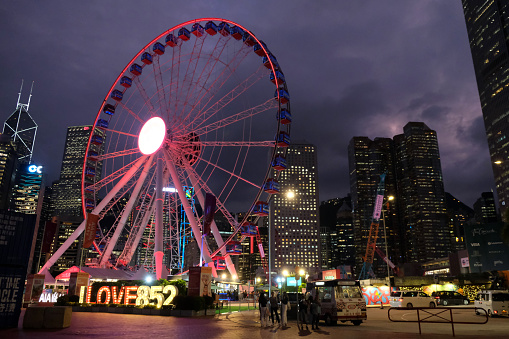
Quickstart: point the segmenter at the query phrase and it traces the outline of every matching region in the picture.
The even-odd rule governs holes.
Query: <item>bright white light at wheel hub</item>
[[[165,138],[166,133],[166,129],[164,121],[159,117],[155,117],[148,120],[144,125],[141,130],[139,134],[138,142],[138,146],[141,152],[146,155],[150,155],[159,149],[163,142]]]

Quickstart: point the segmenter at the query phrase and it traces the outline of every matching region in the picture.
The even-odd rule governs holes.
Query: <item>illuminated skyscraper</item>
[[[11,210],[17,212],[27,214],[40,214],[44,192],[43,173],[42,166],[33,165],[25,165],[20,165],[16,178],[11,200]]]
[[[273,269],[280,272],[285,267],[292,273],[296,265],[304,269],[321,268],[319,216],[318,181],[316,148],[313,144],[301,143],[291,143],[286,158],[288,168],[282,172],[279,179],[280,187],[280,193],[273,196],[271,222],[273,232],[271,232],[271,243],[275,245],[272,254]]]
[[[500,208],[503,213],[509,203],[509,99],[509,2],[505,0],[478,1],[474,0],[462,0],[470,46],[487,137]]]
[[[423,123],[410,121],[404,128],[404,134],[396,135],[392,140],[388,138],[377,138],[373,141],[366,137],[355,137],[350,141],[349,150],[350,178],[352,202],[354,213],[354,228],[356,252],[356,259],[365,255],[368,236],[372,219],[377,186],[379,182],[381,174],[385,173],[385,197],[394,196],[395,200],[390,202],[384,201],[383,212],[387,234],[388,251],[389,257],[395,264],[407,262],[422,262],[447,256],[450,250],[451,236],[448,226],[438,143],[436,133]],[[373,271],[378,275],[387,272],[385,264],[378,255],[374,256]],[[385,240],[383,235],[383,217],[379,228],[377,247],[385,252]],[[361,259],[356,263],[361,265]]]
[[[11,196],[15,178],[17,163],[17,158],[16,147],[9,135],[0,134],[0,210],[7,210],[10,204]]]
[[[30,99],[32,95],[32,89],[27,104],[21,104],[20,100],[23,84],[22,82],[17,104],[16,109],[6,121],[5,121],[2,133],[10,136],[16,145],[19,163],[22,164],[30,164],[37,130],[37,125],[28,112],[30,104]]]
[[[87,145],[92,128],[92,126],[73,126],[68,128],[67,133],[59,181],[55,188],[55,209],[54,214],[63,217],[74,217],[83,218],[81,195],[81,185],[83,166]],[[95,178],[96,181],[100,180],[102,165],[98,163]],[[96,133],[103,137],[101,129],[96,129]],[[101,148],[97,153],[102,155],[102,144],[97,148]]]

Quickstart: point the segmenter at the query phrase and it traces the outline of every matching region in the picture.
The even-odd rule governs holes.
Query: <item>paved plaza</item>
[[[289,321],[289,326],[285,328],[277,327],[261,328],[257,310],[240,312],[204,317],[188,318],[140,315],[129,315],[108,313],[78,312],[73,313],[71,327],[60,330],[25,330],[21,328],[23,312],[18,329],[0,330],[0,337],[9,339],[20,338],[77,338],[81,337],[92,338],[144,338],[149,339],[162,337],[207,339],[212,338],[258,338],[262,339],[273,338],[294,338],[298,337],[327,338],[335,337],[352,338],[412,338],[452,338],[451,324],[422,324],[422,335],[419,335],[418,323],[397,323],[389,321],[387,315],[387,309],[368,308],[368,320],[360,326],[354,326],[349,323],[328,327],[323,324],[318,331],[299,329],[296,321]],[[509,318],[491,318],[486,325],[455,325],[456,338],[497,338],[506,337],[509,332]],[[458,310],[459,318],[481,322],[483,317],[472,315],[470,310]],[[394,316],[398,319],[409,320],[413,317],[411,311],[403,311]]]

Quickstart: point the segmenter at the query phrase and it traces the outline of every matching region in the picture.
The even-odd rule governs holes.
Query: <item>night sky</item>
[[[35,81],[29,112],[39,126],[33,162],[44,166],[48,174],[47,183],[58,179],[67,127],[92,123],[107,92],[119,73],[137,52],[160,33],[184,21],[205,17],[220,17],[237,22],[265,41],[284,71],[292,101],[292,140],[305,140],[318,146],[320,201],[349,194],[347,145],[353,136],[392,137],[403,132],[403,126],[409,121],[422,121],[437,132],[441,157],[445,189],[471,207],[482,192],[495,189],[461,1],[336,1],[147,1],[4,1],[0,9],[1,74],[0,79],[0,121],[5,121],[15,109],[21,80],[25,81],[21,102],[27,103],[31,81]]]

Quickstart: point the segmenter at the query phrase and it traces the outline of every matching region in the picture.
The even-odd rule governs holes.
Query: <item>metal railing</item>
[[[417,322],[419,327],[419,334],[421,334],[421,323],[450,323],[451,325],[453,337],[455,334],[454,324],[486,324],[488,321],[488,315],[485,309],[474,307],[463,307],[459,308],[451,307],[420,307],[412,308],[396,307],[398,308],[391,307],[388,311],[388,319],[393,322]],[[472,310],[479,315],[480,311],[484,312],[485,317],[482,322],[455,321],[453,316],[454,310]],[[417,320],[400,320],[391,318],[391,312],[396,312],[399,311],[416,311]]]

